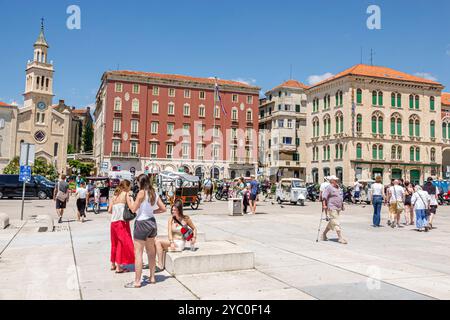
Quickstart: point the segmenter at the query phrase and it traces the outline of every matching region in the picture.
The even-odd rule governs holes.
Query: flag
[[[223,113],[225,114],[223,115],[227,115],[227,113],[223,105],[220,94],[219,87],[217,83],[215,83],[215,98],[217,96]],[[214,100],[214,102],[216,102],[216,98]]]

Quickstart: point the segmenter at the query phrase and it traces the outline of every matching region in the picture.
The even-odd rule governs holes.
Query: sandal
[[[137,286],[135,284],[133,280],[132,282],[128,283],[123,287],[128,288],[141,288],[141,285]]]
[[[161,268],[157,266],[155,268],[155,272],[158,273],[159,273],[165,270],[165,268]]]
[[[348,244],[348,242],[344,239],[340,239],[337,241],[341,244]]]
[[[151,281],[150,279],[151,278],[147,276],[143,276],[144,282],[151,284],[156,284],[156,280]]]
[[[116,269],[115,273],[117,274],[126,273],[130,271],[124,268],[123,269],[118,271]]]

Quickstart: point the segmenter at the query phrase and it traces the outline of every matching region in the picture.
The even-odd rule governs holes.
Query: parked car
[[[26,183],[25,192],[25,198],[31,198],[36,197],[42,200],[49,198],[52,199],[55,187],[55,183],[49,180],[42,176],[36,175],[31,178],[30,182]],[[22,197],[23,183],[19,179],[19,175],[0,175],[0,199],[5,197],[9,198]]]

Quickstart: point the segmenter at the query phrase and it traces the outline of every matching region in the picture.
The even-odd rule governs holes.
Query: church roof
[[[450,106],[450,93],[442,92],[441,100],[441,104],[446,106]]]
[[[49,46],[45,38],[44,33],[44,26],[42,21],[41,25],[41,29],[38,38],[35,43],[34,46],[44,46],[48,48]]]

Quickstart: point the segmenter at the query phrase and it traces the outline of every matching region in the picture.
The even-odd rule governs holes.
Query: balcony
[[[127,152],[118,152],[112,151],[110,155],[111,158],[122,158],[120,159],[129,158],[140,158],[140,154],[139,153]]]
[[[279,144],[278,147],[279,151],[282,152],[288,152],[286,153],[296,152],[297,150],[297,149],[296,145],[292,144]]]

